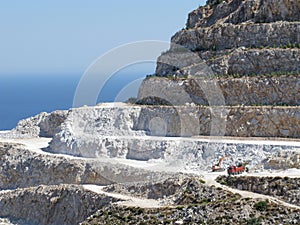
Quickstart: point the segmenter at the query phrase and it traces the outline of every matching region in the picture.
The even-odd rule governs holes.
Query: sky
[[[106,52],[120,45],[135,41],[150,40],[170,41],[171,36],[177,31],[185,27],[188,13],[206,2],[202,0],[190,0],[184,1],[180,0],[153,0],[149,1],[131,0],[123,1],[109,0],[46,0],[42,1],[30,0],[23,1],[19,0],[1,1],[0,16],[0,75],[41,75],[82,74],[93,61]]]

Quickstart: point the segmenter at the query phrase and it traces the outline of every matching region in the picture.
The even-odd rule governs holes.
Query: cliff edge
[[[227,0],[223,1],[209,0],[206,5],[200,7],[189,14],[186,28],[176,33],[171,39],[170,49],[162,54],[157,61],[156,73],[144,80],[139,92],[140,103],[152,103],[154,99],[175,104],[194,103],[200,105],[245,105],[249,106],[270,105],[289,105],[298,106],[300,97],[300,13],[300,2],[291,0],[253,0],[249,1],[235,0]],[[213,96],[217,97],[222,93],[223,101],[212,101],[211,92],[213,86]],[[168,92],[173,94],[164,94]]]

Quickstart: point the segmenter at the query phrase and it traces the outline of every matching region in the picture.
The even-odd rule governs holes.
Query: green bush
[[[262,211],[266,211],[269,207],[269,205],[267,201],[260,201],[256,203],[255,202],[254,206],[256,209],[257,210]]]
[[[137,98],[131,97],[126,101],[126,103],[131,104],[137,104],[135,103],[139,100]]]
[[[184,205],[180,205],[176,207],[176,209],[181,210],[185,208],[185,206]]]
[[[199,181],[201,184],[205,184],[206,182],[204,180],[200,179]]]

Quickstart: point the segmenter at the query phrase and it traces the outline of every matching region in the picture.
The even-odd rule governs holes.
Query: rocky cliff
[[[222,1],[214,0],[208,0],[205,6],[202,6],[190,13],[187,23],[187,28],[202,27],[206,27],[210,26],[214,24],[223,23],[237,24],[245,22],[260,23],[269,23],[279,21],[300,21],[299,8],[299,1],[271,0],[254,0],[250,1],[238,0],[226,0]]]
[[[300,144],[296,138],[300,139],[299,82],[299,1],[287,0],[208,0],[207,4],[190,13],[186,28],[174,35],[170,49],[158,58],[156,74],[145,79],[140,89],[138,104],[111,103],[41,114],[21,121],[13,131],[0,133],[0,223],[28,225],[35,224],[139,224],[300,224],[299,188]],[[281,174],[294,172],[297,179],[252,177],[220,178],[221,183],[253,192],[237,190],[217,183],[215,173],[206,172],[223,156],[230,156],[224,160],[223,167],[249,160],[250,173],[260,176],[276,174],[263,169],[285,170]],[[183,173],[195,173],[200,176],[192,176]],[[106,188],[98,185],[108,185]]]
[[[279,105],[299,105],[299,98],[300,88],[299,84],[300,66],[300,26],[299,17],[300,5],[299,1],[271,0],[254,0],[250,1],[234,0],[227,0],[223,1],[211,0],[204,6],[200,7],[189,14],[186,28],[178,32],[172,37],[170,49],[159,57],[155,74],[144,81],[139,92],[140,102],[149,103],[149,97],[158,97],[174,104],[194,103],[202,105]],[[210,92],[214,92],[213,95],[218,98],[223,97],[224,101],[213,101]],[[164,92],[170,92],[167,96]]]
[[[200,105],[208,105],[212,103],[207,89],[202,86],[207,85],[208,81],[213,88],[212,91],[218,91],[224,99],[223,104],[230,106],[236,106],[240,105],[251,106],[260,106],[264,105],[271,106],[282,106],[286,105],[295,106],[300,106],[300,76],[296,75],[266,76],[258,75],[257,76],[241,77],[220,77],[220,78],[207,81],[191,79],[171,79],[163,77],[153,77],[144,80],[139,91],[139,95],[142,104],[158,104],[153,101],[153,95],[157,98],[156,102],[165,104],[176,105],[184,105],[187,103],[194,103]]]

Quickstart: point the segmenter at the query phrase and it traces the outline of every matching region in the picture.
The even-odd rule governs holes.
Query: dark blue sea
[[[4,130],[11,129],[16,126],[17,122],[22,119],[35,115],[41,112],[50,112],[56,110],[68,109],[72,107],[75,90],[81,78],[81,75],[31,75],[0,75],[0,130]],[[140,80],[145,76],[145,72],[136,72],[138,73],[128,75],[123,73],[112,77],[105,85],[98,97],[98,102],[113,102],[124,87],[129,83],[135,80]],[[131,95],[136,95],[138,87],[134,88],[128,96],[122,96],[125,98]]]

